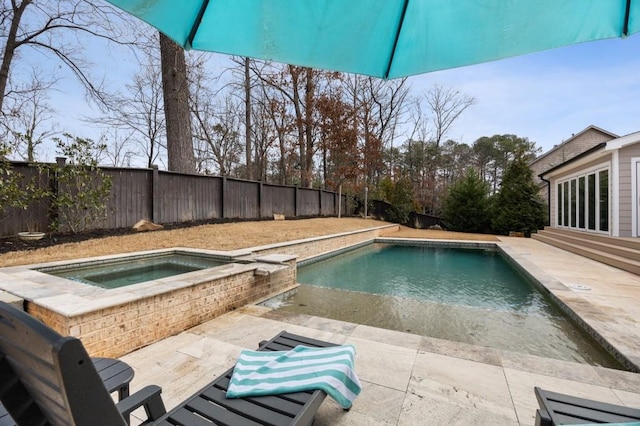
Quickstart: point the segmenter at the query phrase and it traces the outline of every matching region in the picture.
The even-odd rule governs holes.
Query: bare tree
[[[436,84],[423,97],[415,100],[410,111],[413,128],[411,136],[406,143],[406,166],[418,201],[422,206],[423,212],[435,214],[439,211],[447,182],[447,171],[451,166],[446,164],[450,158],[442,158],[441,147],[445,141],[448,133],[464,111],[475,103],[474,99],[454,89],[441,86]]]
[[[315,91],[318,83],[319,71],[308,68],[289,65],[279,68],[276,64],[260,69],[254,68],[254,73],[258,79],[276,91],[285,99],[293,112],[299,153],[300,183],[306,187],[311,187],[313,172],[313,158],[315,153],[313,104],[317,95]]]
[[[363,154],[363,169],[366,182],[376,185],[384,173],[383,150],[391,147],[396,136],[397,129],[406,110],[409,89],[406,78],[392,81],[384,81],[370,77],[356,76],[346,77],[345,84],[348,96],[353,104],[355,117],[353,121],[354,125],[359,127],[358,133]],[[388,169],[394,169],[391,165]]]
[[[430,107],[432,115],[432,121],[434,134],[433,138],[437,148],[442,143],[446,135],[452,126],[464,111],[475,103],[475,99],[464,94],[452,88],[446,88],[437,84],[430,89],[426,95],[426,101]]]
[[[242,117],[242,106],[243,102],[228,89],[234,87],[230,85],[219,86],[220,75],[212,75],[207,66],[208,55],[203,54],[191,56],[188,68],[188,78],[190,85],[189,96],[189,103],[191,110],[196,156],[196,170],[207,174],[214,173],[227,176],[239,170],[242,147],[240,140]]]
[[[266,182],[268,174],[270,159],[274,157],[273,149],[279,139],[279,130],[280,126],[277,125],[277,118],[274,123],[275,111],[270,110],[268,101],[264,102],[266,99],[258,95],[256,101],[252,107],[252,117],[251,137],[253,141],[254,152],[253,155],[253,163],[255,172],[254,177],[259,181]],[[276,161],[280,164],[279,171],[284,162]]]
[[[106,115],[99,120],[110,127],[116,127],[127,134],[121,138],[139,146],[138,149],[131,152],[142,152],[145,158],[146,168],[156,164],[166,149],[165,130],[165,117],[163,105],[162,84],[160,65],[160,54],[157,43],[157,32],[149,38],[155,39],[156,43],[147,43],[141,48],[140,69],[133,77],[131,83],[125,85],[125,92],[114,96],[110,102],[119,107],[110,109]]]
[[[232,95],[227,95],[222,105],[216,104],[214,98],[208,98],[196,104],[192,102],[194,121],[195,121],[194,132],[195,139],[200,142],[197,157],[198,171],[208,173],[215,171],[220,175],[229,176],[239,164],[240,156],[242,152],[242,145],[240,141],[240,115],[241,108],[240,103],[235,101]]]
[[[117,167],[131,167],[133,158],[138,155],[138,152],[132,148],[133,142],[131,133],[123,132],[116,128],[114,128],[102,133],[100,139],[106,146],[104,153],[104,157],[108,160],[108,164]]]
[[[169,170],[185,173],[195,173],[195,160],[191,130],[191,118],[189,104],[189,90],[184,50],[169,38],[160,33],[160,41],[161,63],[164,103],[164,109],[166,120],[168,163]]]
[[[101,1],[79,0],[60,1],[56,0],[2,0],[0,11],[0,38],[3,42],[2,49],[2,60],[0,64],[0,111],[4,111],[4,99],[12,94],[15,89],[11,83],[11,71],[13,63],[22,49],[33,49],[59,60],[74,74],[93,98],[101,102],[106,100],[100,83],[87,73],[88,64],[84,55],[85,36],[98,38],[121,44],[127,44],[131,42],[124,32],[130,27],[121,24],[128,19],[126,14]]]
[[[277,179],[277,183],[284,185],[291,184],[292,180],[293,170],[291,157],[297,140],[292,134],[295,124],[295,120],[290,110],[287,97],[279,90],[273,88],[273,86],[264,84],[260,86],[262,95],[258,98],[261,121],[264,125],[259,128],[262,134],[267,135],[270,127],[275,133],[274,140],[277,144],[278,148],[276,173]]]
[[[13,152],[18,155],[24,160],[31,162],[36,160],[37,148],[48,138],[56,134],[55,124],[51,120],[55,112],[48,102],[47,91],[55,84],[55,80],[45,81],[38,72],[34,70],[31,81],[15,92],[13,96],[7,99],[8,113],[2,122],[8,142],[13,148]]]

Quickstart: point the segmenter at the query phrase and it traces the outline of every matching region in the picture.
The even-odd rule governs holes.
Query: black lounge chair
[[[627,407],[599,402],[544,390],[536,386],[534,390],[540,406],[536,413],[536,426],[551,426],[577,424],[621,423],[640,422],[640,410]]]
[[[129,382],[133,379],[134,373],[133,369],[125,363],[116,359],[96,357],[91,359],[106,389],[110,393],[118,392],[118,400],[122,400],[129,395]],[[15,422],[0,402],[0,426],[15,426]]]
[[[73,337],[63,337],[33,317],[5,303],[0,302],[0,400],[18,425],[50,424],[79,425],[107,424],[112,425],[126,425],[131,412],[143,406],[148,419],[144,424],[173,425],[211,425],[215,424],[242,425],[310,425],[326,394],[321,390],[251,398],[226,399],[226,390],[233,369],[221,375],[167,414],[160,395],[161,389],[157,386],[148,386],[116,403],[112,400],[80,340]],[[336,346],[330,343],[282,332],[272,339],[260,344],[259,350],[288,350],[299,344],[315,347]]]

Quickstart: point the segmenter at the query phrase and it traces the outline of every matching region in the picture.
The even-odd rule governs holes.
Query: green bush
[[[6,218],[5,211],[10,208],[19,208],[24,209],[29,205],[20,184],[22,175],[16,174],[7,158],[10,153],[10,148],[0,145],[0,220]]]
[[[413,191],[410,180],[406,178],[400,178],[394,182],[388,177],[381,182],[381,189],[383,200],[392,205],[386,211],[386,216],[384,219],[390,222],[402,224],[407,224],[409,217],[409,213],[414,210]]]
[[[51,193],[52,207],[55,213],[51,226],[53,231],[67,230],[74,233],[93,228],[98,222],[106,217],[106,200],[110,194],[112,186],[112,179],[98,167],[98,161],[95,156],[104,146],[87,139],[66,135],[66,140],[55,138],[58,149],[58,153],[67,159],[68,164],[57,164],[53,166],[51,171],[55,176],[57,183],[57,189]]]
[[[465,176],[453,184],[449,189],[443,205],[443,219],[446,227],[450,230],[464,232],[485,233],[489,230],[490,224],[490,204],[488,194],[488,186],[481,180],[476,172],[470,169],[466,171]]]
[[[23,211],[22,216],[28,231],[38,231],[38,223],[32,219],[34,211],[43,206],[39,204],[48,197],[50,193],[48,185],[47,175],[44,175],[44,183],[42,175],[38,175],[28,178],[21,173],[15,171],[7,158],[11,152],[10,148],[5,146],[0,146],[0,222],[8,217],[7,212],[8,209],[19,209]]]

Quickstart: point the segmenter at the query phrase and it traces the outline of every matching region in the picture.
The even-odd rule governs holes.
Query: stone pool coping
[[[494,247],[501,251],[507,259],[523,273],[567,315],[583,330],[589,334],[620,362],[628,371],[640,372],[640,322],[635,320],[640,312],[640,277],[622,270],[573,254],[529,238],[500,237],[498,242],[488,242],[445,240],[378,238],[374,242],[401,244],[422,244],[445,247],[488,248]],[[618,293],[613,290],[629,292],[634,303]],[[621,283],[622,289],[615,285],[610,289],[608,283]],[[586,281],[588,290],[581,290]],[[600,283],[600,289],[592,288]],[[636,306],[627,312],[626,308]]]
[[[620,361],[625,367],[634,372],[640,372],[640,276],[577,255],[532,239],[501,237],[498,247],[526,273],[537,282],[558,306]]]

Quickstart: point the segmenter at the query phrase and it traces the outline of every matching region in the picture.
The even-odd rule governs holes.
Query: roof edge
[[[612,140],[620,137],[618,135],[603,129],[595,125],[591,125],[574,135],[568,139],[554,146],[553,148],[542,154],[532,161],[532,164],[544,158],[554,152],[561,147],[577,138],[585,133],[590,130],[595,130],[612,137]]]
[[[579,160],[584,158],[595,152],[599,151],[603,149],[607,146],[607,142],[602,142],[588,150],[570,159],[539,174],[538,177],[543,180],[543,176],[568,165]]]

